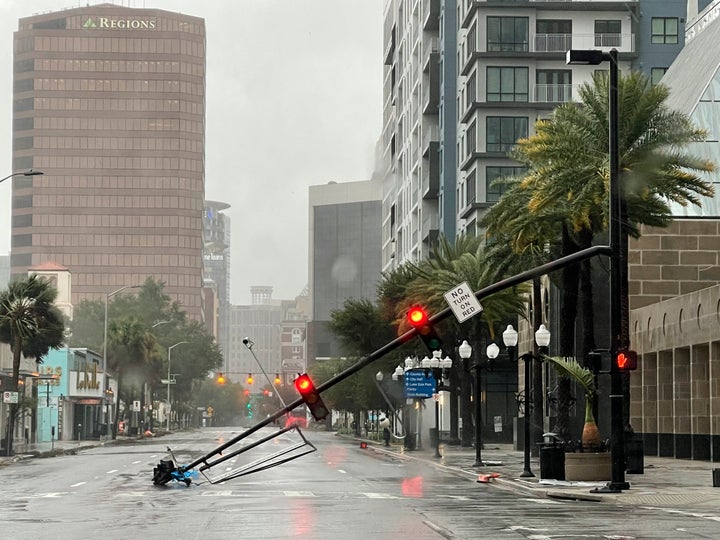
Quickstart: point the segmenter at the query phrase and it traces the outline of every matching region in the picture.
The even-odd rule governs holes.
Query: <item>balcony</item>
[[[534,86],[533,102],[540,103],[563,103],[571,100],[573,96],[573,85],[567,84],[548,85],[546,84],[539,84]]]
[[[439,176],[440,165],[439,142],[433,141],[429,143],[429,149],[426,157],[424,157],[422,164],[423,164],[421,180],[421,193],[423,199],[436,199],[439,191]]]
[[[439,53],[431,53],[429,62],[427,75],[423,77],[422,106],[422,110],[423,114],[432,115],[438,114],[440,98],[440,76]]]
[[[430,125],[426,126],[423,126],[422,153],[423,157],[426,158],[428,157],[432,147],[433,142],[434,143],[438,144],[440,139],[439,128],[437,125]]]
[[[534,40],[534,52],[560,52],[564,53],[568,50],[572,48],[572,34],[536,34]]]
[[[437,240],[439,233],[439,219],[437,213],[433,212],[428,216],[424,216],[422,224],[422,242],[429,244],[433,244]]]
[[[423,15],[422,19],[423,23],[423,29],[427,31],[435,31],[439,29],[440,7],[440,0],[424,0],[423,5]]]

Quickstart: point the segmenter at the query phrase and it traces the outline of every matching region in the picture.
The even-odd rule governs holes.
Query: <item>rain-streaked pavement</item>
[[[503,475],[491,484],[478,483],[473,450],[456,447],[440,448],[445,457],[438,459],[431,448],[407,452],[370,443],[363,449],[359,441],[322,432],[306,432],[319,451],[277,467],[214,485],[200,475],[191,487],[175,483],[162,487],[152,486],[152,467],[167,457],[166,446],[172,447],[182,464],[236,435],[237,431],[207,428],[144,441],[88,447],[72,455],[41,459],[25,459],[0,467],[0,538],[18,539],[131,538],[217,539],[222,538],[414,539],[447,538],[531,539],[718,538],[720,488],[712,488],[712,463],[646,459],[646,474],[627,476],[633,488],[619,495],[604,495],[602,501],[582,500],[588,487],[539,485],[536,479],[517,479],[522,469],[522,454],[507,447],[487,447],[482,456],[489,461],[503,461],[503,465],[485,467]],[[239,456],[222,465],[222,475],[250,458]],[[293,442],[289,440],[274,440],[265,446],[269,454]]]

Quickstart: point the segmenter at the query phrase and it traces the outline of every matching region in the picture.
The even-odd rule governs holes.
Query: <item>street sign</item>
[[[8,403],[17,404],[19,401],[19,392],[5,391],[3,393],[3,401],[4,403]]]
[[[436,381],[434,375],[429,371],[427,377],[424,369],[418,369],[416,370],[409,370],[404,373],[404,393],[406,398],[428,398],[432,397],[436,390]]]
[[[161,379],[161,384],[165,385],[172,384],[176,384],[176,379]]]
[[[446,301],[456,317],[459,323],[461,323],[473,316],[482,312],[483,308],[466,281],[453,288],[444,294]]]
[[[133,403],[133,412],[139,412],[141,409],[141,405],[139,400],[134,400]]]

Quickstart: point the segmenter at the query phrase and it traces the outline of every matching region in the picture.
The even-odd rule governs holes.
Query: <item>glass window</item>
[[[506,190],[507,185],[501,184],[493,185],[496,180],[500,178],[515,177],[524,175],[527,171],[526,167],[500,166],[488,166],[486,169],[486,202],[497,202]]]
[[[512,149],[516,143],[517,139],[527,137],[528,133],[528,117],[488,117],[486,123],[486,152],[506,152]]]
[[[658,18],[653,18],[651,23],[652,33],[651,42],[654,44],[678,44],[678,19],[673,17],[671,18]]]
[[[487,90],[486,101],[491,102],[503,101],[506,102],[528,102],[528,68],[524,67],[487,67]]]
[[[469,156],[476,151],[476,137],[477,127],[474,121],[468,126],[466,133],[466,155]]]
[[[621,45],[621,20],[596,20],[594,25],[595,29],[595,46],[604,47],[616,47]]]
[[[466,189],[466,204],[470,205],[476,201],[476,171],[474,170],[468,174],[465,185]]]
[[[651,69],[651,85],[657,85],[660,81],[669,68],[666,67],[655,67]]]
[[[529,19],[526,17],[487,17],[487,51],[518,51],[516,52],[528,51],[529,29]]]
[[[476,81],[476,71],[470,74],[467,80],[466,87],[466,107],[470,107],[477,98]]]

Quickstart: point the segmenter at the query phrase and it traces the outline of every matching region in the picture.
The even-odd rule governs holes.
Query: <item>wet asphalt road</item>
[[[712,509],[664,509],[536,498],[475,482],[471,476],[454,474],[425,462],[382,455],[328,433],[308,432],[308,437],[317,447],[318,451],[273,468],[213,485],[201,474],[189,488],[175,482],[162,487],[152,485],[152,467],[167,456],[166,447],[170,445],[182,464],[236,435],[238,431],[209,428],[198,432],[178,434],[132,445],[97,447],[74,455],[24,461],[0,468],[0,538],[17,539],[216,539],[229,538],[406,539],[418,540],[444,538],[471,539],[627,539],[638,538],[675,539],[718,538],[720,514]],[[290,447],[298,438],[283,436],[208,471],[212,478],[239,471],[240,466]]]

